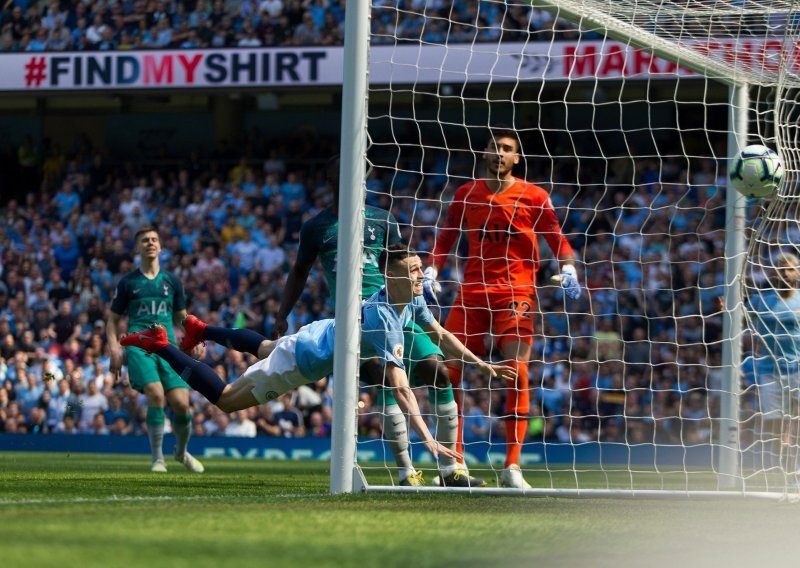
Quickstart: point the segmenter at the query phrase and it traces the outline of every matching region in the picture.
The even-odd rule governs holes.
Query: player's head
[[[386,277],[387,285],[397,289],[410,289],[413,296],[422,295],[423,270],[421,260],[416,251],[403,244],[391,244],[381,254],[379,258],[379,264]]]
[[[517,134],[513,129],[501,126],[490,128],[490,133],[485,150],[485,154],[488,171],[491,177],[496,177],[501,179],[512,175],[512,170],[520,161],[520,152],[521,146]]]
[[[161,250],[161,246],[159,234],[156,228],[151,226],[141,228],[137,231],[134,238],[135,246],[135,251],[143,258],[157,258]]]
[[[776,259],[775,265],[778,272],[778,276],[781,284],[784,284],[791,288],[797,288],[800,283],[800,260],[795,254],[787,253],[781,253]]]

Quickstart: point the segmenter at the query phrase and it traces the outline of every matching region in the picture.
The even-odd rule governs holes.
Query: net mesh
[[[539,238],[533,345],[529,371],[531,405],[525,417],[509,413],[506,402],[514,385],[483,376],[466,364],[461,382],[464,449],[471,473],[500,484],[507,455],[505,430],[518,418],[527,422],[520,464],[527,482],[539,488],[716,489],[721,399],[730,392],[722,359],[723,330],[720,298],[724,295],[729,93],[725,83],[648,55],[637,46],[651,38],[674,44],[678,54],[692,52],[694,68],[713,69],[712,77],[750,81],[749,140],[779,149],[787,172],[778,198],[745,204],[751,246],[747,256],[745,295],[768,284],[765,266],[774,264],[775,250],[793,249],[798,236],[796,185],[797,128],[793,60],[794,2],[723,2],[583,1],[559,2],[553,14],[527,2],[373,2],[369,102],[367,203],[392,211],[406,240],[428,263],[458,186],[487,176],[485,150],[490,127],[506,124],[519,134],[522,155],[514,175],[547,190],[564,234],[575,250],[584,296],[574,302],[549,280],[560,268],[544,239]],[[794,465],[765,460],[764,427],[755,374],[734,369],[739,420],[737,430],[743,486],[748,490],[786,491]],[[359,416],[359,461],[374,483],[398,483],[396,462],[381,432],[382,395],[364,388]],[[443,288],[433,312],[445,323],[465,280],[465,265],[476,252],[467,246],[467,225],[438,275]],[[420,385],[411,367],[411,382],[431,430],[435,430],[434,410],[426,393],[437,388]],[[477,335],[491,361],[503,360],[493,328]],[[614,41],[605,35],[628,26],[641,31],[636,42]],[[758,340],[749,331],[739,338],[750,361],[759,354]],[[430,470],[429,457],[412,434],[412,455],[417,466]],[[561,17],[574,11],[584,15],[574,22]],[[494,249],[502,256],[508,244],[501,240]],[[782,428],[772,437],[789,444]],[[587,16],[603,13],[603,22]]]

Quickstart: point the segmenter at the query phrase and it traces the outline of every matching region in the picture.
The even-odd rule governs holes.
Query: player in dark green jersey
[[[277,336],[285,333],[288,327],[287,318],[303,291],[310,271],[316,259],[320,259],[333,302],[335,297],[336,275],[336,258],[338,247],[338,195],[340,163],[338,156],[330,160],[327,167],[328,186],[333,196],[332,205],[304,223],[300,233],[300,242],[296,262],[289,272],[274,326]],[[436,440],[446,447],[454,447],[457,434],[457,409],[442,351],[418,325],[410,324],[404,331],[404,363],[413,386],[428,386],[429,401],[436,417]],[[384,286],[384,278],[378,262],[381,252],[389,245],[400,243],[402,239],[396,221],[390,212],[366,205],[363,244],[362,300],[368,298]],[[424,485],[421,474],[414,469],[410,456],[406,420],[391,390],[380,389],[378,400],[381,407],[383,431],[397,462],[399,479],[402,485]],[[485,486],[485,481],[470,476],[464,466],[444,456],[440,461],[440,483],[453,486]],[[368,363],[361,367],[361,376],[369,376],[372,382],[382,384],[382,367]]]
[[[118,328],[121,317],[128,317],[128,332],[139,332],[153,324],[163,324],[168,331],[170,342],[175,343],[173,327],[181,324],[187,314],[183,284],[173,275],[160,270],[159,257],[161,246],[159,235],[154,227],[144,227],[135,234],[136,251],[141,257],[141,267],[122,278],[116,288],[107,327],[107,335],[111,353],[111,371],[116,377],[120,373],[123,352],[119,342]],[[192,416],[189,398],[189,387],[163,360],[135,347],[126,347],[125,351],[129,381],[132,387],[146,395],[148,404],[146,422],[152,457],[152,472],[167,472],[162,448],[165,418],[165,401],[169,402],[174,414],[172,426],[176,438],[175,459],[192,472],[201,473],[204,469],[201,463],[186,451],[192,428]]]

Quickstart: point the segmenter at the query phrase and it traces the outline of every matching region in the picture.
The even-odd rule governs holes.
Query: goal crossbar
[[[659,23],[659,19],[667,16],[680,18],[687,15],[674,9],[665,9],[659,5],[654,13],[643,12],[640,7],[643,2],[608,0],[530,0],[531,5],[587,28],[597,28],[607,36],[658,56],[717,81],[733,86],[748,84],[765,84],[778,82],[777,64],[774,69],[764,65],[749,70],[750,59],[734,57],[729,62],[710,57],[702,52],[711,53],[702,42],[671,33],[667,27]],[[730,9],[721,12],[716,10],[692,10],[694,18],[720,17],[724,14],[739,15],[741,10]],[[777,2],[777,6],[757,10],[757,14],[774,14],[782,10],[788,12],[790,7],[787,2]],[[662,36],[646,28],[661,30]]]

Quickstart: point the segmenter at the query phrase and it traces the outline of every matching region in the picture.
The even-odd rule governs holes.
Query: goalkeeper
[[[296,262],[290,270],[276,318],[275,329],[277,335],[284,334],[288,327],[287,318],[302,292],[313,264],[319,257],[331,295],[335,299],[336,279],[336,256],[338,248],[338,196],[340,161],[338,155],[328,162],[326,174],[329,189],[332,193],[333,204],[302,225]],[[419,326],[410,323],[404,330],[404,365],[408,372],[410,383],[414,386],[428,386],[429,403],[436,418],[436,439],[447,447],[455,447],[458,427],[457,407],[441,349],[431,341]],[[368,205],[365,211],[362,298],[369,298],[384,285],[384,278],[376,260],[387,245],[400,244],[401,238],[396,220],[389,212]],[[388,442],[396,461],[401,485],[420,485],[424,483],[420,473],[414,469],[408,449],[409,443],[406,421],[391,390],[378,388],[378,406],[382,408],[381,416],[383,433]],[[463,465],[442,459],[439,482],[447,486],[478,487],[487,485],[482,479],[470,476]],[[369,382],[380,385],[380,370],[369,362],[361,367],[360,373]]]
[[[305,326],[297,333],[272,341],[251,330],[208,326],[193,316],[188,316],[184,322],[185,336],[180,349],[170,344],[164,326],[158,326],[130,335],[121,340],[121,345],[141,348],[162,358],[195,389],[226,413],[265,403],[298,386],[313,382],[331,373],[333,367],[334,319],[321,320]],[[482,373],[513,380],[515,370],[511,367],[484,363],[450,333],[437,323],[421,296],[423,275],[422,264],[417,254],[401,246],[393,246],[383,252],[380,261],[387,276],[387,284],[362,305],[362,328],[361,351],[364,356],[377,358],[383,368],[387,383],[394,390],[398,403],[427,448],[435,456],[454,460],[461,456],[456,451],[441,444],[434,439],[420,414],[416,399],[408,383],[403,362],[403,328],[411,321],[419,323],[449,355],[476,365]],[[238,380],[228,385],[207,365],[187,355],[203,340],[211,340],[234,349],[250,353],[262,359],[246,370]]]
[[[576,274],[574,251],[564,236],[548,195],[544,189],[513,176],[512,169],[520,162],[520,144],[515,130],[497,128],[491,131],[485,148],[486,178],[467,182],[456,190],[434,248],[431,265],[426,269],[426,295],[435,301],[435,292],[441,290],[436,280],[454,243],[464,235],[470,249],[465,264],[463,282],[444,326],[477,354],[485,354],[484,337],[491,332],[505,360],[514,362],[518,377],[506,391],[506,461],[499,480],[502,487],[530,488],[523,477],[519,465],[521,450],[528,424],[530,401],[528,370],[533,338],[533,313],[535,306],[535,275],[538,268],[538,237],[543,236],[561,265],[561,275],[557,277],[567,297],[577,299],[582,291]],[[452,366],[449,373],[454,387],[460,386],[461,367]]]

